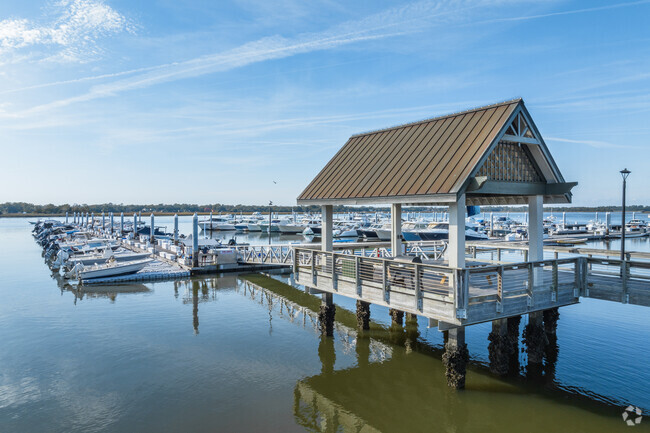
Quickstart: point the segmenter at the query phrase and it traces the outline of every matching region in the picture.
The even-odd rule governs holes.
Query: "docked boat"
[[[72,270],[65,274],[67,278],[76,278],[81,281],[99,278],[104,278],[132,274],[141,270],[148,264],[154,260],[152,259],[145,259],[143,260],[125,262],[119,262],[112,260],[103,265],[96,265],[87,267],[80,263],[76,265]]]
[[[307,226],[304,224],[298,223],[294,223],[289,220],[288,220],[277,223],[278,231],[283,234],[297,234],[303,232]]]
[[[112,259],[118,262],[136,261],[146,259],[152,255],[149,253],[140,253],[126,252],[127,251],[121,253],[107,254],[103,254],[85,255],[77,257],[72,257],[67,262],[73,266],[77,263],[81,263],[85,266],[88,266],[96,264],[104,264]]]
[[[448,240],[449,236],[449,226],[448,222],[435,222],[429,224],[428,229],[419,231],[417,233],[423,241],[436,240]],[[484,233],[479,232],[467,227],[465,231],[465,239],[471,241],[488,240],[488,236]]]
[[[199,226],[204,231],[235,231],[236,229],[234,222],[229,218],[217,216],[212,216],[214,217],[202,220],[198,222]]]

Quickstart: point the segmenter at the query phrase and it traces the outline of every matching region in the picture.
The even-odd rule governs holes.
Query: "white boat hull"
[[[69,259],[69,263],[73,266],[77,263],[80,263],[86,266],[97,264],[106,264],[111,257],[105,257],[97,256],[86,258],[82,257]],[[125,254],[111,256],[119,263],[133,261],[143,260],[147,258],[152,254],[149,253],[133,253],[129,254]]]
[[[77,276],[79,280],[86,280],[90,279],[110,277],[135,273],[143,269],[146,265],[152,261],[152,259],[148,259],[132,262],[127,262],[123,264],[117,264],[88,269],[79,271]]]

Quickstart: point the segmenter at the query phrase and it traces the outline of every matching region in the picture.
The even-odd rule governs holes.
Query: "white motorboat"
[[[277,224],[278,231],[283,234],[296,234],[300,233],[304,231],[306,227],[306,225],[288,222],[283,221]]]
[[[92,279],[111,277],[135,273],[143,269],[148,264],[154,260],[152,259],[145,259],[143,260],[125,262],[119,262],[112,260],[103,265],[96,265],[87,267],[80,263],[76,265],[70,272],[66,273],[66,277],[71,278],[76,278],[81,281]]]
[[[97,264],[106,264],[111,258],[118,262],[123,262],[143,260],[151,256],[151,253],[134,253],[125,251],[121,253],[107,254],[99,254],[85,255],[77,257],[72,257],[67,262],[73,266],[78,263],[81,263],[86,266]],[[112,253],[112,250],[106,251]]]
[[[350,226],[350,225],[339,224],[333,235],[336,238],[350,238],[355,237],[353,238],[359,237],[358,226],[354,225]]]
[[[204,231],[232,231],[236,230],[235,223],[234,225],[233,220],[225,217],[213,216],[211,219],[209,218],[202,220],[198,222],[200,228]]]

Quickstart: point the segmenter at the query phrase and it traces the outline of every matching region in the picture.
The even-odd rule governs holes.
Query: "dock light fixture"
[[[622,205],[621,228],[621,262],[622,260],[621,268],[622,276],[624,275],[626,266],[625,261],[625,219],[626,197],[626,181],[631,172],[626,168],[620,171],[623,180],[622,191]]]

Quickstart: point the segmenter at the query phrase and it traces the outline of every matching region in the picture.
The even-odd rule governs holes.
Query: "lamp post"
[[[621,175],[623,179],[622,196],[622,202],[621,237],[621,252],[622,270],[623,274],[625,270],[625,218],[626,196],[626,182],[627,178],[631,172],[626,168],[620,171]]]
[[[272,214],[272,205],[273,205],[272,201],[269,201],[269,222],[268,229],[269,241],[269,245],[271,245],[271,232]]]

